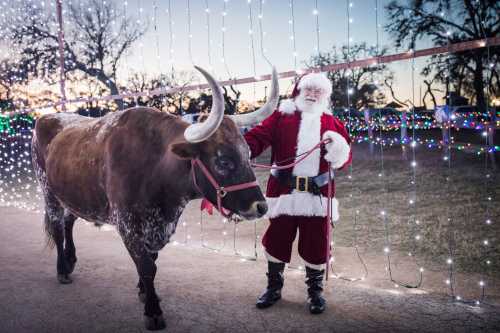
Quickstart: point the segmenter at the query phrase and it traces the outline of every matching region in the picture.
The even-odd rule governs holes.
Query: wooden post
[[[403,160],[407,160],[407,146],[406,146],[408,138],[407,133],[407,128],[408,124],[407,117],[407,110],[403,110],[401,113],[401,118],[400,116],[401,121],[400,130],[401,131],[400,135],[400,139],[402,152],[402,156]]]
[[[493,170],[496,170],[496,163],[494,147],[495,147],[494,138],[495,131],[497,118],[496,117],[496,110],[493,106],[491,109],[488,105],[488,113],[490,113],[491,111],[489,126],[486,128],[488,137],[488,153],[490,157]]]
[[[449,139],[448,128],[450,125],[450,110],[448,104],[443,106],[436,106],[434,110],[434,116],[437,122],[440,124],[442,133],[443,156],[444,159],[448,158],[449,154]]]
[[[365,108],[364,111],[364,116],[368,131],[369,143],[369,147],[370,153],[372,156],[374,151],[374,147],[373,138],[374,140],[373,133],[373,129],[370,123],[370,110],[369,108]]]
[[[401,142],[403,143],[407,143],[407,112],[408,111],[404,110],[401,115]]]
[[[450,147],[449,132],[451,124],[450,113],[451,113],[450,106],[446,104],[443,108],[444,114],[443,119],[441,124],[443,148],[444,148],[443,153],[443,157],[445,158],[449,158]]]

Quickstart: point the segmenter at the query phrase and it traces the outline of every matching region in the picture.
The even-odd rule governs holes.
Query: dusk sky
[[[175,70],[189,70],[193,66],[189,55],[188,18],[188,0],[171,0],[172,33],[174,37],[172,43],[170,38],[169,1],[164,0],[158,1],[131,0],[126,7],[127,14],[139,17],[142,22],[149,20],[149,29],[146,36],[122,65],[122,75],[132,71],[144,71],[150,73],[166,72],[170,70],[170,46],[171,44]],[[253,58],[250,46],[251,42],[249,15],[249,5],[252,12],[254,48],[257,75],[270,73],[269,66],[262,55],[259,25],[260,0],[228,0],[226,4],[225,28],[225,60],[230,74],[239,78],[253,76]],[[222,17],[224,0],[190,0],[192,59],[194,63],[213,70],[218,79],[227,79],[229,75],[222,61]],[[262,6],[262,24],[265,34],[263,42],[267,57],[277,68],[280,72],[294,69],[294,62],[290,20],[291,12],[288,0],[265,0]],[[334,46],[341,46],[347,44],[347,0],[317,0],[318,6],[320,33],[320,51],[328,51]],[[294,0],[295,32],[298,68],[304,67],[304,61],[316,53],[316,18],[314,14],[315,1]],[[350,35],[352,39],[351,43],[366,42],[370,45],[376,45],[376,21],[375,0],[354,0],[351,13]],[[398,96],[404,99],[411,98],[411,65],[409,61],[392,63],[390,67],[396,74]],[[379,26],[380,45],[389,47],[390,53],[406,51],[401,49],[395,50],[391,37],[382,29],[386,21],[385,5],[391,0],[379,0]],[[237,86],[243,93],[243,99],[254,100],[253,84]],[[282,92],[291,91],[291,79],[280,81]],[[264,94],[263,84],[257,84],[255,98],[262,98]],[[205,9],[207,4],[209,9],[210,35],[210,54],[208,44],[207,13]],[[420,76],[416,74],[415,96],[419,99]],[[157,30],[154,29],[154,3],[157,3]],[[416,60],[417,74],[426,59]],[[421,43],[417,47],[429,47],[429,44]],[[123,6],[124,2],[119,1],[119,6]],[[144,60],[140,60],[143,53]]]

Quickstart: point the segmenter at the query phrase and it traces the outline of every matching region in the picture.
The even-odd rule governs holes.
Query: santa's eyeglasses
[[[322,89],[310,87],[305,87],[304,90],[304,95],[308,97],[312,97],[317,98],[321,97],[324,93],[324,90]]]

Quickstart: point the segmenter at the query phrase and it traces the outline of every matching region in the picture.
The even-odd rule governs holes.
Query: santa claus
[[[324,312],[326,302],[322,296],[323,286],[323,278],[329,250],[327,213],[328,199],[328,164],[333,169],[341,169],[351,162],[350,138],[342,122],[331,114],[329,103],[331,92],[331,83],[324,74],[312,73],[302,77],[296,84],[291,99],[282,101],[278,109],[260,124],[244,135],[251,151],[251,157],[255,158],[270,146],[272,163],[279,166],[289,164],[310,150],[322,140],[328,138],[332,140],[321,149],[316,149],[306,159],[289,169],[273,170],[269,178],[266,197],[269,208],[267,215],[270,219],[270,224],[262,240],[268,262],[268,283],[266,291],[258,300],[256,304],[257,308],[268,308],[281,299],[281,292],[284,282],[284,272],[285,264],[290,262],[293,242],[299,229],[298,251],[305,264],[309,307],[310,313],[317,314]],[[332,220],[338,220],[338,201],[332,198]]]

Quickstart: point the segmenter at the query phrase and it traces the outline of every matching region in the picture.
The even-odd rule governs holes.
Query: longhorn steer
[[[190,125],[178,118],[151,108],[142,107],[111,113],[99,119],[92,119],[72,114],[59,113],[43,116],[37,121],[32,146],[35,171],[43,191],[45,202],[45,228],[50,240],[55,243],[57,250],[57,276],[60,283],[65,284],[73,282],[70,277],[77,259],[72,234],[73,223],[78,217],[98,223],[107,223],[115,225],[136,266],[139,276],[139,297],[145,304],[145,327],[152,330],[165,328],[165,324],[154,287],[157,254],[168,242],[175,230],[179,217],[189,200],[203,197],[223,207],[248,219],[259,218],[267,212],[267,205],[260,189],[255,183],[255,177],[249,162],[249,150],[235,123],[242,124],[259,121],[268,116],[276,106],[278,98],[277,72],[273,71],[273,88],[268,103],[251,115],[232,119],[224,116],[224,104],[221,89],[213,78],[202,69],[197,68],[206,78],[213,92],[212,110],[206,122]],[[216,185],[227,186],[246,183],[232,191],[224,193],[214,188],[214,180]]]

